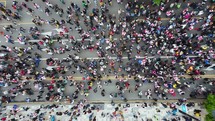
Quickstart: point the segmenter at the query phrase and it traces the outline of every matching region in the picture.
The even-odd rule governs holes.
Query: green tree
[[[208,121],[215,121],[212,119],[214,119],[212,114],[210,113],[206,115],[205,120]]]
[[[161,0],[153,0],[153,3],[159,6],[161,2]]]
[[[205,100],[204,105],[208,113],[205,118],[206,121],[214,121],[215,119],[212,114],[213,111],[215,111],[215,95],[209,94],[206,101]]]

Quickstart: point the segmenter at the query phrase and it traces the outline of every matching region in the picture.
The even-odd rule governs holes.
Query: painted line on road
[[[25,42],[35,42],[44,41],[42,40],[29,40],[27,41]],[[70,41],[67,39],[63,39],[60,41]],[[90,41],[92,39],[83,39],[86,41]],[[82,39],[76,39],[76,41],[82,41]],[[57,40],[53,40],[51,41],[57,42]],[[19,41],[15,40],[17,41],[13,41],[19,43]]]
[[[20,22],[16,23],[16,25],[31,25],[35,23],[32,22]],[[6,23],[0,23],[0,25],[13,25],[15,23],[4,22]]]
[[[94,60],[109,59],[118,59],[118,57],[101,57],[103,58],[97,57],[92,57],[90,58],[74,58],[74,59],[78,60],[85,59],[90,60]],[[158,58],[167,59],[176,57],[174,56],[149,56],[147,57],[136,57],[136,59],[142,59],[147,58],[148,59],[154,58]],[[40,58],[40,60],[45,61],[48,59],[51,59],[49,58]],[[188,56],[186,57],[192,58],[199,57],[197,56]],[[51,58],[55,60],[60,60],[60,58]],[[122,57],[122,59],[128,59],[128,57]],[[66,58],[61,58],[64,59],[68,59]]]
[[[145,18],[140,17],[137,19],[132,21],[131,23],[133,23],[135,21],[145,21],[147,19]],[[161,22],[162,21],[170,20],[172,18],[161,18]],[[203,19],[207,17],[191,17],[194,18],[198,19],[203,18]]]
[[[19,25],[30,25],[35,23],[32,22],[19,22],[15,24]],[[6,22],[4,23],[0,23],[0,25],[12,25],[13,23]],[[166,20],[170,20],[172,18],[161,18],[161,20],[166,21]],[[139,19],[135,19],[138,20],[145,20],[145,18],[137,18]],[[194,18],[196,18],[199,19],[203,17],[191,17]],[[0,1],[1,2],[5,2],[5,6],[6,5],[6,1]],[[47,23],[46,23],[44,24],[49,24]],[[204,16],[203,18],[205,18]],[[135,20],[134,19],[134,21],[135,21]]]
[[[215,64],[212,64],[212,65],[208,67],[205,69],[204,70],[208,71],[212,71],[215,70]]]
[[[27,41],[24,42],[35,42],[44,41],[42,40],[29,40]],[[92,41],[96,39],[94,39],[86,38],[88,39],[84,39],[84,41]],[[62,39],[59,41],[70,41],[67,39]],[[82,39],[74,39],[77,41],[82,41]],[[114,41],[115,39],[115,41],[119,39],[117,38],[113,38]],[[53,40],[51,41],[57,42],[59,40]],[[16,40],[14,42],[18,43],[20,42]],[[109,38],[105,38],[105,40],[109,40]],[[134,39],[133,37],[132,39]]]
[[[139,18],[135,20],[145,20],[146,18],[141,17],[137,17]],[[172,18],[161,18],[161,20],[170,20]],[[194,18],[199,19],[202,18],[206,18],[204,17],[191,17]]]
[[[119,80],[123,79],[125,80],[132,81],[134,80],[134,76],[130,77],[125,76],[123,77],[119,76],[117,79],[115,76],[107,76],[109,77],[104,77],[100,79],[103,80],[109,80],[107,79],[115,80]],[[215,78],[215,75],[193,75],[193,77],[205,78]],[[84,77],[74,77],[68,76],[68,79],[67,80],[83,81],[84,81],[83,78]],[[52,80],[63,80],[65,79],[61,77],[59,78],[54,78],[44,77],[43,80],[51,81]],[[188,75],[178,75],[179,79],[180,77],[184,78],[188,78],[186,79],[192,78],[192,76]],[[22,80],[37,81],[34,79],[26,79],[26,77],[22,77],[21,81]],[[156,79],[160,77],[155,77],[153,78],[145,78],[146,79]],[[174,77],[172,76],[166,76],[169,77]],[[141,78],[143,78],[145,77],[141,76]],[[91,79],[93,79],[92,77]]]
[[[65,102],[53,102],[45,101],[43,102],[15,102],[3,103],[3,106],[7,106],[20,105],[47,105],[55,104],[62,105],[71,105],[71,103],[67,102],[63,101]],[[121,103],[119,104],[124,103],[145,103],[143,102],[150,103],[156,102],[159,103],[173,103],[178,102],[178,99],[174,99],[162,100],[156,100],[158,101],[147,99],[141,99],[143,100],[137,99],[138,100],[133,99],[132,100],[128,100],[127,102],[120,100],[113,100],[115,104]],[[88,103],[93,104],[97,104],[102,103],[109,104],[112,102],[109,100],[87,100]],[[189,97],[186,101],[186,102],[190,102],[201,103],[205,101],[205,99],[189,99]],[[76,104],[78,101],[73,102]]]

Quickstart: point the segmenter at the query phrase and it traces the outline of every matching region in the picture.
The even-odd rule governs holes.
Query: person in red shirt
[[[4,118],[1,118],[2,121],[6,121],[6,117],[2,117]]]

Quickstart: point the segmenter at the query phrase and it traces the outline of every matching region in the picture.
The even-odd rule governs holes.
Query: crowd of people
[[[83,102],[81,101],[74,105],[70,105],[52,104],[48,105],[44,104],[40,105],[36,104],[37,105],[17,105],[17,104],[2,108],[0,115],[2,121],[10,120],[11,121],[23,120],[42,121],[48,120],[55,121],[67,120],[68,121],[77,121],[81,120],[98,121],[108,120],[121,121],[131,121],[135,120],[148,121],[160,120],[169,121],[175,121],[192,120],[192,118],[181,114],[176,110],[181,110],[181,106],[184,106],[189,107],[191,115],[199,116],[195,119],[199,120],[202,113],[202,109],[200,109],[201,103],[196,103],[191,102],[185,103],[181,105],[180,102],[170,103],[160,102],[158,103],[154,102],[150,103],[148,102],[133,104],[125,103],[127,104],[111,104],[113,105],[108,104],[102,105],[104,104],[89,104],[89,102]]]
[[[194,98],[200,96],[204,96],[215,91],[212,87],[215,84],[213,79],[206,79],[202,80],[198,75],[205,75],[203,68],[210,66],[214,61],[215,56],[214,27],[214,14],[208,10],[209,6],[208,1],[204,0],[200,2],[182,1],[178,0],[172,1],[161,2],[160,6],[156,6],[151,3],[145,3],[139,0],[130,1],[122,0],[117,0],[117,4],[124,7],[118,9],[117,13],[111,13],[112,6],[115,1],[109,0],[82,0],[82,7],[75,2],[70,2],[62,0],[56,2],[49,0],[44,0],[40,1],[30,0],[21,1],[13,0],[12,5],[6,7],[0,3],[0,21],[6,21],[12,24],[2,26],[1,32],[1,36],[5,38],[7,44],[1,44],[0,85],[2,89],[7,88],[2,94],[2,101],[7,103],[15,101],[15,98],[20,95],[28,95],[27,102],[32,101],[39,101],[43,99],[45,92],[45,101],[66,101],[73,103],[81,94],[88,98],[90,89],[95,93],[100,90],[102,96],[109,95],[112,100],[117,97],[125,101],[128,101],[124,93],[136,94],[140,99],[145,96],[148,99],[168,99],[168,93],[173,96],[180,95],[184,95],[198,80],[203,82],[190,92],[189,96],[184,98]],[[22,14],[27,14],[31,16],[34,24],[28,29],[18,24],[23,21]],[[113,83],[116,85],[118,92],[107,94],[102,85],[108,85]],[[86,52],[97,53],[98,59],[89,59],[79,55]],[[43,34],[43,26],[49,25],[57,29],[49,34]],[[146,83],[154,84],[154,88],[144,91],[139,89]],[[66,85],[76,89],[71,95],[65,96]],[[45,59],[45,67],[40,67],[44,61],[41,52],[53,57]],[[36,99],[29,98],[34,94],[34,90],[40,91]],[[66,55],[66,58],[60,59],[52,58],[56,55]],[[82,81],[76,81],[75,77],[80,74],[83,76]],[[134,90],[128,79],[136,82]],[[191,75],[188,81],[183,75]],[[55,13],[60,19],[52,17]],[[28,86],[33,83],[34,89]],[[25,45],[19,48],[18,44]],[[107,79],[112,76],[116,79]],[[43,13],[47,18],[41,17]],[[50,82],[44,80],[51,78]],[[60,2],[65,7],[60,7]],[[169,20],[164,20],[161,16]],[[18,36],[13,36],[17,33],[18,31]],[[39,40],[33,42],[30,40]],[[1,39],[2,43],[5,39]],[[48,90],[47,94],[45,90]]]

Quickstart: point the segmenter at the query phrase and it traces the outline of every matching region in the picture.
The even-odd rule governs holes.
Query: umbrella
[[[26,102],[30,102],[32,100],[30,98],[26,98]]]
[[[177,109],[173,109],[172,112],[173,115],[177,115],[175,114],[179,111]]]
[[[15,104],[14,106],[13,104],[13,108],[15,111],[18,107],[19,106]]]
[[[104,62],[102,61],[101,60],[100,65],[104,65]]]
[[[51,121],[55,121],[55,116],[51,115],[50,118]]]
[[[169,93],[172,94],[175,92],[174,89],[169,89]]]
[[[41,60],[39,59],[41,58],[35,58],[35,63],[36,67],[38,67]]]
[[[183,112],[186,113],[187,113],[187,108],[185,104],[181,104],[183,105],[181,107]]]
[[[142,62],[142,60],[138,60],[138,63],[141,64]]]

